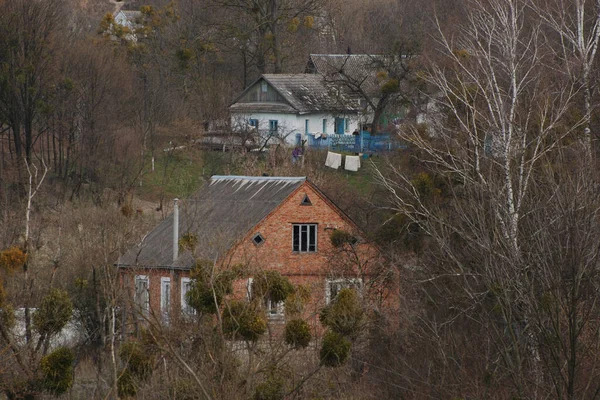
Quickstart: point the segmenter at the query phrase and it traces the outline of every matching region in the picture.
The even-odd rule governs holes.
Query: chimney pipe
[[[175,197],[174,201],[173,224],[173,262],[177,261],[178,256],[179,244],[179,208],[178,203],[179,199]]]

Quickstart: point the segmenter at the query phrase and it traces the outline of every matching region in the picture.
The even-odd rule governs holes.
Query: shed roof
[[[237,240],[262,220],[283,201],[306,181],[306,177],[262,177],[240,176],[213,176],[198,193],[182,203],[180,207],[179,237],[189,233],[195,235],[198,240],[195,257],[189,252],[180,252],[177,260],[173,263],[173,214],[169,215],[136,246],[130,249],[115,264],[122,267],[132,266],[154,268],[191,269],[195,263],[194,258],[214,260],[223,256]]]
[[[308,63],[305,72],[323,76],[327,81],[346,80],[350,80],[354,82],[361,82],[360,86],[367,94],[376,95],[379,90],[379,86],[376,75],[378,70],[389,56],[380,55],[358,54],[310,54]]]

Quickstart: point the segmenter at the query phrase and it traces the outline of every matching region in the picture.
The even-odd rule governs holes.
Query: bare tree
[[[235,34],[235,39],[240,46],[244,56],[252,59],[259,74],[266,73],[271,56],[274,73],[284,73],[284,62],[288,56],[285,51],[285,45],[286,33],[294,33],[302,24],[310,28],[314,21],[314,17],[320,6],[320,0],[214,0],[214,5],[229,14],[225,18],[226,23],[220,22],[224,31]],[[250,23],[241,25],[240,20]]]
[[[380,120],[384,113],[396,107],[406,107],[414,97],[410,92],[414,90],[416,86],[412,80],[416,62],[414,44],[407,42],[402,44],[397,43],[395,47],[387,53],[382,55],[338,56],[331,59],[324,70],[320,71],[327,83],[337,89],[338,101],[347,106],[354,108],[357,101],[361,104],[366,114],[370,115],[369,121],[373,134],[378,132],[380,125]]]
[[[583,132],[582,136],[589,150],[590,161],[594,150],[592,141],[596,141],[597,134],[593,133],[591,124],[593,108],[592,97],[595,86],[592,78],[600,36],[600,1],[576,0],[572,2],[554,1],[556,0],[542,1],[531,0],[530,4],[533,10],[538,13],[546,25],[558,36],[554,50],[556,57],[561,61],[561,69],[567,77],[581,85],[583,96],[583,122],[582,126]]]
[[[0,3],[2,20],[0,34],[0,54],[2,54],[2,78],[0,82],[0,112],[12,130],[14,147],[19,161],[25,156],[28,162],[31,161],[34,145],[40,134],[39,128],[36,124],[38,116],[46,101],[47,90],[52,81],[52,50],[56,44],[55,38],[58,31],[61,9],[59,2],[43,2],[11,1]]]
[[[596,373],[583,365],[596,365],[592,349],[598,345],[595,326],[598,282],[596,248],[592,245],[598,233],[595,227],[597,215],[597,200],[593,193],[593,177],[586,164],[573,161],[587,150],[571,140],[586,119],[573,121],[566,118],[581,85],[561,78],[540,32],[543,21],[528,14],[525,0],[506,0],[494,2],[473,1],[467,24],[455,41],[441,34],[440,45],[448,61],[431,67],[426,79],[436,93],[429,98],[437,115],[429,119],[428,135],[417,129],[401,131],[401,137],[413,145],[419,159],[417,170],[407,171],[391,164],[389,174],[378,173],[379,182],[388,189],[395,209],[423,230],[425,249],[412,272],[433,310],[422,322],[423,330],[439,347],[436,357],[442,360],[437,377],[448,380],[446,388],[467,392],[482,398],[495,389],[499,396],[579,398],[593,396],[598,388]],[[480,386],[469,376],[484,371],[477,377],[487,384]],[[471,330],[470,350],[461,344]],[[455,372],[446,363],[456,361],[460,368]],[[457,389],[459,384],[469,389]]]

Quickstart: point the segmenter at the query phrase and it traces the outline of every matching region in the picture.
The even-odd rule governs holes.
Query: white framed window
[[[278,319],[284,317],[284,301],[276,302],[273,301],[268,297],[264,299],[265,312],[268,318],[271,319]],[[248,301],[252,300],[252,290],[253,278],[248,278],[247,285],[247,297]]]
[[[150,283],[148,275],[136,275],[134,279],[135,290],[134,299],[136,305],[144,314],[148,314],[150,310],[149,284]]]
[[[161,313],[165,322],[168,322],[171,305],[171,277],[161,277],[161,301],[160,305],[161,309]]]
[[[293,252],[299,252],[303,253],[308,252],[317,252],[317,224],[293,224],[292,247]]]
[[[248,278],[247,285],[247,299],[249,302],[252,298],[252,290],[253,278]]]
[[[328,304],[334,299],[342,289],[349,288],[353,288],[360,292],[362,291],[362,279],[358,278],[343,278],[339,279],[327,279],[325,289],[325,296],[326,304]]]
[[[282,301],[276,302],[267,297],[265,300],[265,307],[267,318],[272,319],[278,319],[284,317],[284,302]]]
[[[187,300],[186,294],[191,290],[193,283],[192,279],[187,277],[181,277],[181,307],[184,314],[190,315],[194,315],[195,311],[189,304]]]
[[[322,131],[323,133],[327,133],[327,119],[323,119],[322,124]]]

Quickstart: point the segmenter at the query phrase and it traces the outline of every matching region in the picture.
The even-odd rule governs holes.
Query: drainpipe
[[[173,262],[177,261],[178,256],[179,244],[178,245],[179,239],[179,208],[178,203],[179,199],[175,198],[174,201],[173,224]]]

